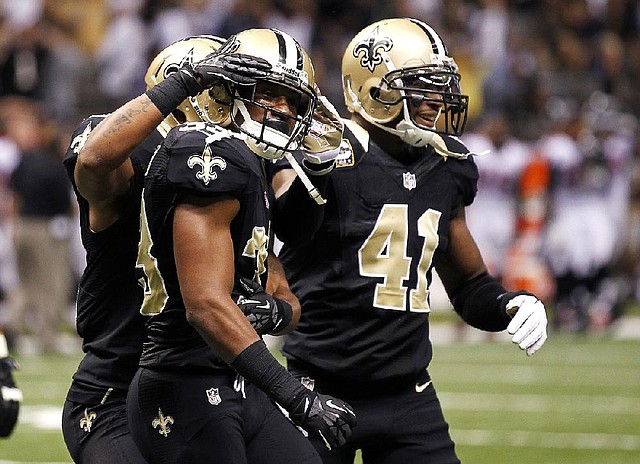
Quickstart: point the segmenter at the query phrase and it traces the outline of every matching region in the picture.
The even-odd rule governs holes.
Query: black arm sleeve
[[[276,234],[281,241],[290,247],[300,246],[310,241],[323,222],[325,205],[318,205],[309,195],[306,188],[300,179],[296,177],[289,189],[276,200],[276,206],[273,212],[273,223]],[[311,176],[310,180],[325,199],[328,188],[329,176]]]
[[[454,309],[466,323],[481,330],[496,332],[505,330],[512,317],[506,313],[506,305],[515,296],[524,294],[531,295],[531,293],[523,291],[515,292],[509,292],[493,277],[485,272],[465,283],[453,292],[451,299]]]

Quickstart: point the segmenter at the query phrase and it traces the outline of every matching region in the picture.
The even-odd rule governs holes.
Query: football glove
[[[291,321],[293,312],[291,305],[285,301],[266,293],[262,286],[254,281],[243,277],[238,281],[243,292],[238,298],[236,303],[244,313],[258,335],[275,334],[284,330]]]
[[[22,400],[22,394],[21,390],[17,388],[13,378],[12,371],[18,368],[17,362],[10,357],[0,358],[0,437],[8,437],[12,432],[17,422],[20,403]]]
[[[352,429],[356,424],[356,417],[351,407],[342,400],[306,389],[303,393],[298,396],[293,404],[288,407],[289,416],[293,423],[306,431],[312,436],[322,439],[329,451],[345,444],[352,434]]]
[[[343,133],[344,125],[337,111],[327,98],[321,95],[319,89],[316,87],[318,98],[310,128],[303,140],[303,166],[308,173],[312,175],[323,175],[329,173],[335,166],[335,161],[338,155]]]
[[[262,58],[244,54],[227,54],[218,52],[214,52],[193,65],[193,74],[199,78],[199,82],[203,90],[217,84],[222,80],[240,85],[251,85],[255,84],[257,79],[266,77],[271,69],[271,64]]]
[[[540,349],[547,339],[547,318],[545,308],[543,304],[539,299],[532,295],[524,292],[517,292],[506,296],[514,295],[508,299],[506,306],[506,313],[513,318],[507,326],[508,333],[512,335],[512,342],[516,344],[530,356]]]

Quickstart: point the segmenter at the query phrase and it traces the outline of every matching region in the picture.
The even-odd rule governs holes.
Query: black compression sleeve
[[[262,340],[258,340],[241,352],[231,364],[231,367],[244,377],[250,382],[257,386],[266,393],[271,398],[277,402],[284,408],[288,410],[296,401],[299,394],[305,392],[306,388],[287,371],[270,353]]]
[[[324,205],[318,205],[309,195],[306,188],[300,179],[296,177],[289,189],[277,199],[273,222],[276,234],[280,240],[288,246],[293,247],[299,246],[309,242],[322,224],[324,217]],[[311,181],[325,199],[329,180],[329,176],[311,176]]]
[[[531,294],[523,291],[515,292],[509,292],[493,277],[485,272],[464,284],[453,293],[451,299],[455,310],[469,325],[482,330],[494,332],[505,330],[511,318],[506,311],[506,305],[514,296],[524,294]]]

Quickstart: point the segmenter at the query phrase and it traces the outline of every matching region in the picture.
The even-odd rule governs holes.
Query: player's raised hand
[[[271,66],[269,62],[262,58],[244,54],[229,54],[219,51],[210,54],[198,62],[193,65],[193,71],[203,88],[209,88],[223,80],[240,85],[250,85],[255,84],[256,80],[267,76]]]
[[[294,403],[288,407],[289,417],[297,425],[304,429],[312,436],[321,438],[328,449],[332,450],[345,444],[352,434],[352,429],[356,424],[356,417],[351,407],[345,401],[306,389],[306,391],[299,395]]]

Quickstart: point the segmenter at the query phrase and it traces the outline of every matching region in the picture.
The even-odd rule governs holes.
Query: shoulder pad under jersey
[[[188,123],[173,128],[167,136],[163,145],[168,156],[167,167],[167,182],[175,189],[186,190],[199,195],[212,196],[222,194],[234,195],[243,192],[254,178],[259,162],[257,155],[253,154],[245,143],[243,136],[219,126],[203,123]]]

